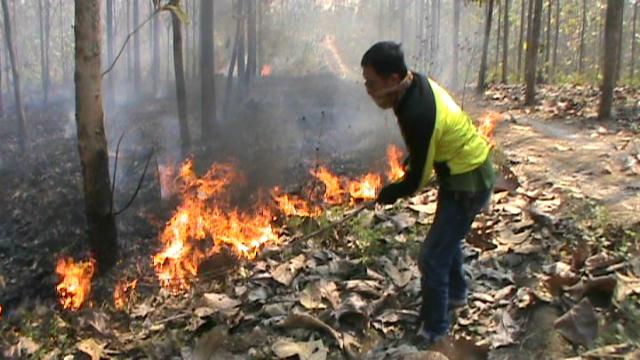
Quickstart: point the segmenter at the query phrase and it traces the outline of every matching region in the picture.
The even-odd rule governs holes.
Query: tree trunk
[[[257,46],[256,39],[257,35],[256,12],[256,0],[247,0],[248,10],[247,26],[248,36],[248,43],[247,66],[245,78],[245,85],[248,86],[252,78],[255,77],[257,70]]]
[[[240,9],[240,4],[243,0],[237,0],[235,4],[236,5],[234,9],[237,18],[236,25],[236,30],[232,53],[228,70],[227,75],[227,79],[225,91],[225,101],[223,110],[225,118],[227,117],[230,109],[231,101],[233,90],[233,73],[236,66],[236,62],[238,61],[238,52],[240,40],[241,32]]]
[[[181,141],[182,154],[184,157],[188,153],[190,146],[190,135],[188,126],[187,107],[186,90],[184,68],[182,34],[182,24],[180,19],[176,14],[172,12],[173,49],[174,68],[176,88],[176,95],[178,107],[180,135]],[[172,0],[171,4],[176,7],[180,8],[180,0]]]
[[[23,105],[20,76],[17,61],[17,54],[14,46],[13,31],[7,0],[2,0],[2,5],[4,16],[4,23],[6,47],[9,54],[13,79],[13,83],[17,116],[17,122],[18,142],[21,151],[25,153],[29,138],[29,135],[26,117]]]
[[[555,80],[555,75],[557,70],[558,48],[559,37],[560,21],[560,0],[555,0],[556,5],[555,24],[555,31],[554,40],[553,53],[551,73],[551,78]]]
[[[486,11],[485,26],[484,32],[482,53],[480,70],[479,72],[478,85],[477,89],[479,93],[482,93],[486,87],[486,75],[489,44],[492,22],[492,17],[494,1],[492,0],[488,0]]]
[[[510,18],[509,14],[510,10],[510,0],[504,0],[504,21],[503,38],[502,61],[502,75],[501,82],[505,85],[507,83],[508,71],[508,46],[510,26]]]
[[[532,106],[535,101],[535,91],[537,68],[537,64],[539,48],[540,37],[543,0],[535,0],[534,9],[534,13],[532,19],[532,28],[530,41],[528,43],[526,56],[525,69],[526,90],[525,93],[525,105]]]
[[[134,42],[134,67],[133,71],[134,75],[134,88],[137,95],[141,94],[141,79],[140,38],[140,34],[136,34],[133,36]],[[141,1],[137,0],[133,2],[133,27],[136,28],[138,27],[140,20],[140,2]]]
[[[551,27],[552,21],[551,23],[552,17],[552,0],[548,0],[547,15],[546,33],[545,52],[545,64],[544,68],[545,70],[545,74],[549,73],[551,54]]]
[[[104,127],[104,119],[101,94],[101,20],[100,16],[101,0],[75,0],[75,59],[76,117],[78,140],[78,146],[82,167],[86,216],[88,225],[88,239],[100,273],[106,272],[116,263],[118,256],[117,232],[112,207],[112,194],[109,173],[108,150]]]
[[[634,82],[635,63],[636,43],[637,25],[637,21],[638,9],[640,2],[636,0],[634,4],[634,10],[632,24],[631,48],[630,69],[630,81],[632,85]]]
[[[193,78],[197,78],[198,69],[199,63],[199,57],[197,51],[198,51],[197,40],[197,36],[196,35],[199,23],[199,21],[196,21],[197,5],[198,1],[193,0],[192,2],[191,0],[192,6],[191,8],[193,16],[192,27],[191,50],[192,61],[191,62],[191,72]],[[212,0],[214,3],[216,2]]]
[[[214,57],[213,40],[214,32],[213,28],[214,8],[213,0],[202,0],[200,3],[200,66],[201,91],[201,118],[202,140],[210,141],[216,139],[216,109],[215,104],[214,67]]]
[[[498,2],[498,7],[497,12],[498,16],[496,33],[497,32],[496,40],[495,57],[495,67],[494,76],[493,80],[497,82],[499,72],[500,60],[499,62],[500,56],[501,29],[502,9],[501,2]]]
[[[610,119],[612,115],[613,92],[616,84],[616,73],[619,65],[620,43],[619,38],[623,22],[624,0],[608,0],[607,3],[605,28],[604,32],[605,40],[605,46],[603,68],[603,78],[601,88],[601,96],[598,114],[600,120]]]
[[[66,2],[64,0],[60,0],[59,8],[60,8],[59,14],[60,46],[60,50],[62,66],[62,82],[65,83],[68,79],[68,71],[67,62],[68,64],[66,53],[66,49],[65,28],[66,28],[64,20],[65,18],[64,14],[63,7]]]
[[[615,78],[616,83],[620,82],[620,76],[622,71],[624,56],[623,40],[624,34],[624,11],[625,3],[623,0],[623,14],[619,31],[620,33],[618,39],[619,42],[618,47],[618,57],[616,69]]]
[[[41,77],[42,90],[43,96],[43,100],[44,104],[48,104],[48,92],[47,77],[46,72],[48,71],[47,66],[47,58],[45,54],[46,50],[45,29],[45,16],[42,2],[43,0],[38,0],[39,31],[40,53]],[[44,1],[48,2],[48,0],[44,0]]]
[[[2,57],[0,53],[0,117],[3,117],[4,115],[4,103],[3,92],[2,73],[2,68],[3,70],[2,63]]]
[[[126,46],[127,66],[127,78],[129,81],[132,79],[133,71],[133,67],[132,50],[129,42]],[[126,33],[129,34],[131,30],[131,8],[132,4],[129,0],[125,3],[126,9]]]
[[[587,4],[587,0],[583,0],[582,5],[582,17],[580,37],[579,55],[578,66],[578,73],[583,75],[584,65],[584,58],[585,42],[585,38],[587,18],[586,12]]]
[[[246,15],[244,7],[245,0],[239,0],[238,3],[239,10],[238,13],[238,18],[237,20],[240,25],[239,26],[240,31],[238,40],[237,61],[237,69],[238,79],[241,79],[245,71],[245,49],[246,27]]]
[[[107,48],[107,60],[109,65],[113,63],[115,55],[114,52],[114,23],[115,13],[114,0],[106,0],[106,14]],[[115,91],[116,75],[115,73],[106,75],[107,77],[107,103],[113,106],[116,102],[115,95]],[[115,69],[111,70],[115,71]]]
[[[521,73],[522,67],[522,56],[524,44],[524,40],[525,18],[525,8],[528,0],[522,0],[521,7],[520,22],[519,39],[518,44],[517,67],[517,78],[520,82],[522,71]]]
[[[454,0],[453,25],[453,75],[451,80],[453,89],[458,89],[459,83],[459,42],[460,20],[461,4],[461,0]]]
[[[153,34],[153,40],[152,38],[153,46],[152,54],[151,74],[153,81],[153,90],[155,96],[160,86],[159,81],[161,73],[160,54],[160,37],[161,33],[160,20],[160,16],[156,15],[152,20]]]
[[[432,16],[431,39],[430,60],[430,68],[434,68],[439,62],[439,35],[440,13],[440,0],[432,0],[432,6],[431,10]]]

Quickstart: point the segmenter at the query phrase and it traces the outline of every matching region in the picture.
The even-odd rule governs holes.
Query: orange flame
[[[272,66],[268,64],[264,64],[262,68],[260,73],[261,77],[269,77],[272,73]]]
[[[330,172],[328,169],[323,166],[319,166],[317,170],[311,170],[310,173],[324,184],[325,188],[323,199],[326,203],[333,205],[337,205],[344,202],[345,191],[343,190],[338,177]]]
[[[2,305],[0,305],[0,321],[2,319],[3,309]]]
[[[222,196],[228,186],[237,176],[232,167],[227,164],[214,164],[206,174],[200,178],[194,173],[192,161],[186,161],[181,168],[177,179],[181,186],[182,202],[166,225],[159,238],[165,247],[152,258],[161,286],[173,291],[179,291],[187,288],[192,278],[196,276],[199,264],[208,257],[219,251],[222,245],[228,245],[237,256],[251,259],[255,257],[260,248],[266,244],[278,242],[278,237],[270,225],[271,213],[266,209],[260,209],[254,214],[245,214],[227,206]]]
[[[504,117],[502,114],[495,112],[488,112],[484,114],[479,118],[478,132],[490,142],[494,145],[493,134],[495,129],[498,122],[504,119]]]
[[[60,282],[56,288],[59,296],[59,300],[64,309],[69,309],[73,311],[78,310],[88,297],[91,289],[91,279],[95,270],[95,261],[92,259],[88,261],[84,261],[76,264],[72,258],[63,259],[58,260],[56,267],[56,272],[60,278]]]
[[[349,184],[349,194],[353,200],[372,200],[376,198],[378,190],[382,187],[382,179],[379,174],[370,173],[365,175],[358,180],[351,181]]]
[[[128,300],[131,296],[137,284],[137,280],[130,281],[123,281],[118,284],[115,289],[114,296],[114,304],[117,310],[123,310]]]
[[[390,145],[387,149],[387,163],[388,169],[386,175],[389,181],[393,182],[397,181],[401,179],[405,176],[405,171],[401,161],[401,158],[403,155],[402,151],[394,145]]]
[[[279,195],[279,189],[275,188],[272,192],[272,197],[276,202],[280,211],[286,216],[315,217],[321,214],[321,210],[317,207],[313,206],[306,201],[294,195],[287,194]]]

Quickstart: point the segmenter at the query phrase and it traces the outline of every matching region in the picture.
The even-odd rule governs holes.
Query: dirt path
[[[502,149],[511,163],[514,171],[518,174],[524,174],[530,184],[552,184],[560,190],[577,197],[588,197],[594,199],[607,208],[611,221],[620,224],[633,224],[640,221],[640,138],[625,130],[606,129],[607,124],[584,124],[573,121],[546,121],[527,114],[511,114],[513,118],[500,124],[496,137]]]

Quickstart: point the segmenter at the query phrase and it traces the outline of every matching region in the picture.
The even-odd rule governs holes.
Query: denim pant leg
[[[423,243],[420,252],[419,265],[422,276],[422,298],[421,318],[423,322],[423,329],[436,335],[447,333],[449,326],[448,309],[449,290],[453,284],[453,291],[466,291],[462,269],[462,263],[461,242],[468,232],[475,217],[489,197],[490,191],[478,193],[468,193],[440,190],[438,196],[438,203],[435,217],[426,239]],[[455,297],[460,294],[450,294]]]
[[[466,282],[464,275],[463,264],[463,256],[462,251],[461,242],[457,242],[457,246],[455,247],[451,266],[449,274],[449,288],[448,299],[463,300],[466,298],[467,287]]]

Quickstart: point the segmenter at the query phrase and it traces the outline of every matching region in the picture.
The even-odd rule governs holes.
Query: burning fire
[[[116,287],[114,294],[114,304],[117,310],[123,310],[126,304],[137,284],[137,280],[133,280],[131,281],[124,281],[119,283]]]
[[[478,129],[479,133],[483,136],[493,144],[494,144],[493,138],[493,134],[496,126],[498,122],[504,119],[504,117],[502,114],[495,112],[488,112],[481,116],[480,115]]]
[[[279,189],[275,188],[272,192],[272,196],[281,212],[286,216],[314,217],[320,215],[321,209],[294,195],[287,194],[279,195]]]
[[[325,202],[331,205],[336,205],[344,203],[345,192],[342,188],[339,178],[335,175],[331,173],[328,169],[323,166],[319,166],[317,170],[311,170],[310,173],[324,184],[325,188],[323,199]]]
[[[272,66],[268,64],[264,64],[262,68],[260,73],[261,77],[269,77],[272,73]]]
[[[387,149],[387,161],[388,169],[386,175],[389,181],[395,182],[401,179],[405,176],[405,171],[401,161],[402,152],[399,148],[394,145],[390,145]]]
[[[252,259],[257,255],[258,250],[266,244],[277,243],[278,237],[271,226],[271,213],[267,208],[259,209],[253,214],[247,214],[229,207],[223,196],[227,187],[237,176],[229,164],[214,164],[206,174],[200,178],[194,173],[192,161],[186,161],[180,169],[178,180],[182,197],[182,201],[160,236],[165,248],[153,257],[153,263],[161,286],[176,291],[186,289],[191,279],[196,276],[199,264],[208,257],[219,251],[222,245],[228,245],[237,256]]]
[[[69,258],[65,259],[64,258],[57,261],[56,272],[60,278],[60,282],[56,288],[59,296],[59,300],[64,309],[69,309],[74,311],[79,309],[88,297],[91,289],[91,279],[95,270],[95,262],[93,259],[79,263],[75,263],[73,259]]]
[[[353,200],[372,200],[376,199],[378,190],[382,187],[382,178],[378,174],[372,173],[364,175],[361,179],[349,182],[349,194]]]

